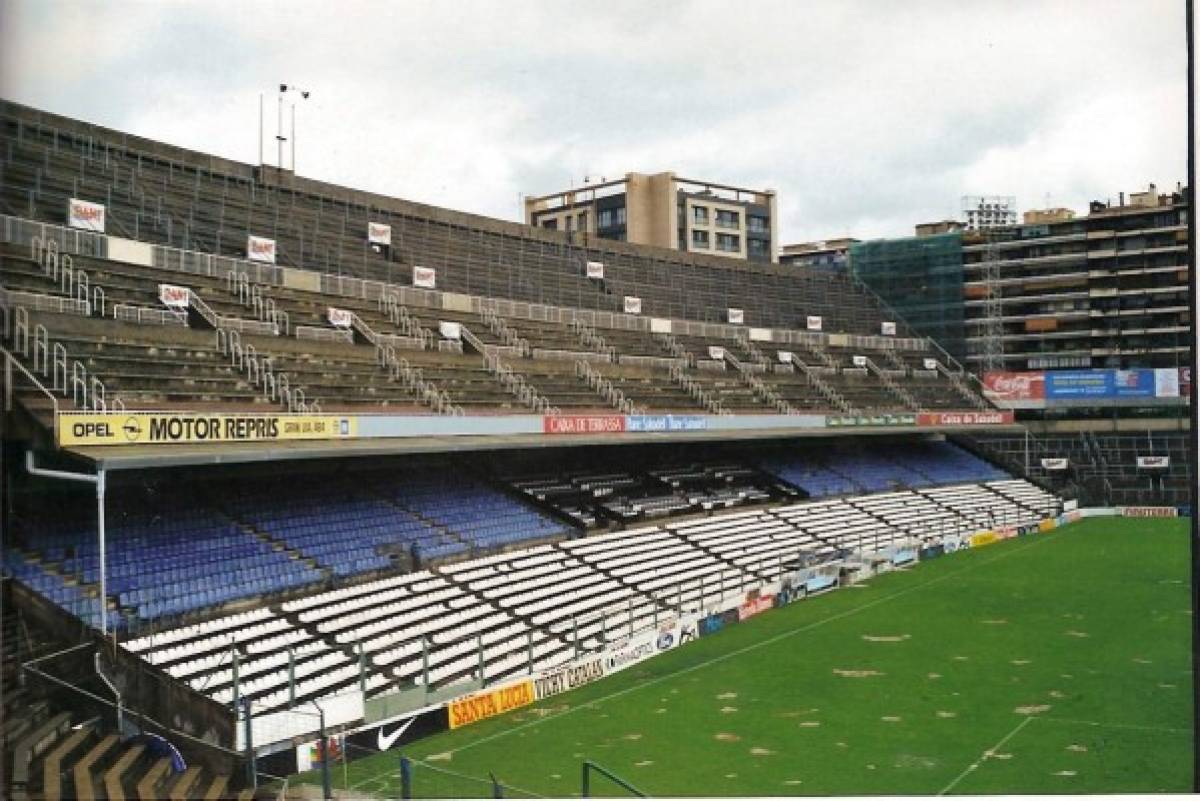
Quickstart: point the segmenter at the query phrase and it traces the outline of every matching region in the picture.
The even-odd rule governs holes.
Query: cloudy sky
[[[312,91],[297,107],[297,170],[300,174],[405,198],[510,219],[519,219],[520,195],[551,193],[592,177],[673,170],[680,175],[778,191],[784,243],[852,234],[861,238],[910,234],[915,222],[956,216],[963,194],[1012,194],[1022,209],[1049,205],[1075,208],[1153,183],[1172,188],[1184,178],[1186,102],[1183,0],[867,0],[566,2],[455,0],[109,3],[0,0],[0,96],[33,106],[241,161],[257,161],[259,94],[267,97],[267,162],[274,163],[276,85],[284,81]]]

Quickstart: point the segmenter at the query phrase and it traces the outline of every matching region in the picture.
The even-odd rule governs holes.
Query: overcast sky
[[[913,0],[552,2],[441,0],[380,3],[322,2],[70,3],[0,0],[0,94],[7,99],[240,161],[257,162],[259,94],[267,93],[267,162],[275,162],[276,85],[284,81],[311,90],[310,100],[297,102],[297,172],[302,175],[456,209],[519,220],[519,194],[543,194],[581,184],[583,178],[671,170],[680,175],[778,191],[783,243],[848,235],[865,238],[911,234],[914,222],[955,217],[963,194],[1015,194],[1020,208],[1067,206],[1084,212],[1088,200],[1184,180],[1186,101],[1183,0],[963,0],[928,2]]]

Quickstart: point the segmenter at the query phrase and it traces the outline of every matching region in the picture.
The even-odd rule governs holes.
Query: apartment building
[[[527,197],[524,202],[525,222],[531,226],[573,232],[595,237],[758,262],[777,262],[777,204],[774,189],[757,190],[704,181],[681,178],[670,171],[651,175],[630,172],[620,179],[598,182],[546,195]]]
[[[815,269],[838,270],[847,270],[849,263],[849,253],[851,246],[861,240],[850,237],[843,237],[812,242],[792,244],[783,246],[778,259],[780,264]]]
[[[1153,184],[1147,191],[1120,197],[1118,203],[1091,202],[1088,215],[1078,219],[1055,210],[1041,213],[1042,222],[964,235],[963,244],[963,300],[968,366],[980,371],[1070,368],[1179,367],[1187,363],[1191,322],[1188,315],[1187,210],[1181,186],[1171,193],[1160,193]]]

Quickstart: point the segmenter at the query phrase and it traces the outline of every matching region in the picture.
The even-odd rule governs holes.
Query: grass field
[[[485,796],[488,787],[440,771],[483,777],[492,771],[508,788],[508,797],[579,795],[581,760],[595,760],[651,795],[731,795],[1174,792],[1190,791],[1192,743],[1188,521],[1093,518],[1049,534],[1038,534],[944,557],[849,588],[770,612],[540,705],[410,744],[404,754],[421,761],[414,773],[414,794],[421,796]],[[374,796],[399,796],[398,751],[350,763],[349,787]],[[616,785],[593,779],[593,794],[624,795]]]

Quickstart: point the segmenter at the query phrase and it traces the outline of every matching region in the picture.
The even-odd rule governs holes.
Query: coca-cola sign
[[[1022,372],[992,371],[983,376],[984,396],[994,401],[1024,401],[1045,399],[1045,373],[1038,371]]]

